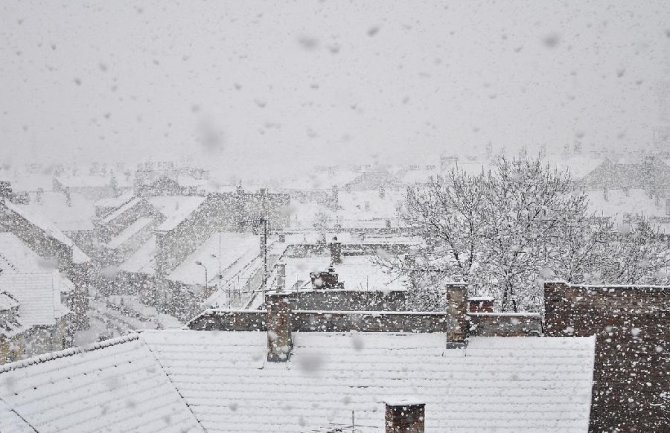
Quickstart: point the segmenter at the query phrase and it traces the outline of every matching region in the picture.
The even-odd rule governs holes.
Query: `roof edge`
[[[77,354],[84,353],[140,339],[138,333],[132,333],[127,335],[106,340],[83,347],[74,347],[58,351],[46,353],[22,360],[2,365],[0,365],[0,374],[37,364]]]

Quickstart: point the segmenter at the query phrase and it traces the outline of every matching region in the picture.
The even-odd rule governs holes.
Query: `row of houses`
[[[0,430],[4,432],[186,431],[193,432],[404,432],[561,431],[570,432],[639,431],[665,431],[670,424],[668,386],[668,315],[670,311],[670,287],[573,286],[561,282],[545,284],[545,314],[498,314],[479,309],[482,301],[468,298],[464,286],[446,286],[447,311],[429,313],[403,311],[396,293],[316,290],[305,296],[269,292],[262,310],[235,311],[218,309],[204,311],[183,329],[138,332],[82,349],[70,349],[0,367]],[[370,311],[370,300],[387,298],[389,302],[377,302],[377,311]]]

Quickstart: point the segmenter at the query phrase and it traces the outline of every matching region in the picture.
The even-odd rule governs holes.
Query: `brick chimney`
[[[288,294],[274,294],[266,296],[267,317],[266,321],[267,327],[267,360],[271,362],[283,362],[288,361],[292,347],[291,324],[291,311]]]
[[[447,348],[462,348],[466,345],[468,326],[468,322],[466,314],[468,305],[467,296],[467,289],[465,284],[450,284],[446,286],[447,296]]]
[[[491,313],[494,311],[493,307],[494,299],[491,297],[469,297],[468,300],[468,311],[471,313]]]
[[[424,433],[425,415],[425,404],[407,403],[392,403],[386,402],[385,419],[385,433]]]
[[[330,244],[331,264],[338,264],[342,263],[342,246],[341,244],[337,239],[335,236]]]

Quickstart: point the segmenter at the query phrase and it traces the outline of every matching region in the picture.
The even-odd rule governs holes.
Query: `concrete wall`
[[[667,393],[670,389],[670,287],[572,286],[562,283],[546,283],[545,288],[545,334],[551,336],[596,336],[596,353],[590,431],[651,432],[667,431],[670,421],[670,408]]]

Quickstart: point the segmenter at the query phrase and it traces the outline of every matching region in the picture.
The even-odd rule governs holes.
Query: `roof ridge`
[[[94,343],[85,347],[80,346],[34,356],[30,358],[2,365],[0,365],[0,374],[18,369],[64,357],[93,351],[139,339],[139,333],[132,333],[126,335]]]
[[[194,418],[197,423],[205,433],[207,431],[203,425],[199,417],[196,415],[188,401],[185,399],[180,389],[174,382],[168,371],[163,364],[149,343],[143,338],[139,338],[140,334],[138,333],[138,338],[147,348],[165,376],[170,384],[176,392],[179,397],[188,410]],[[149,330],[152,331],[159,331],[157,330]]]

